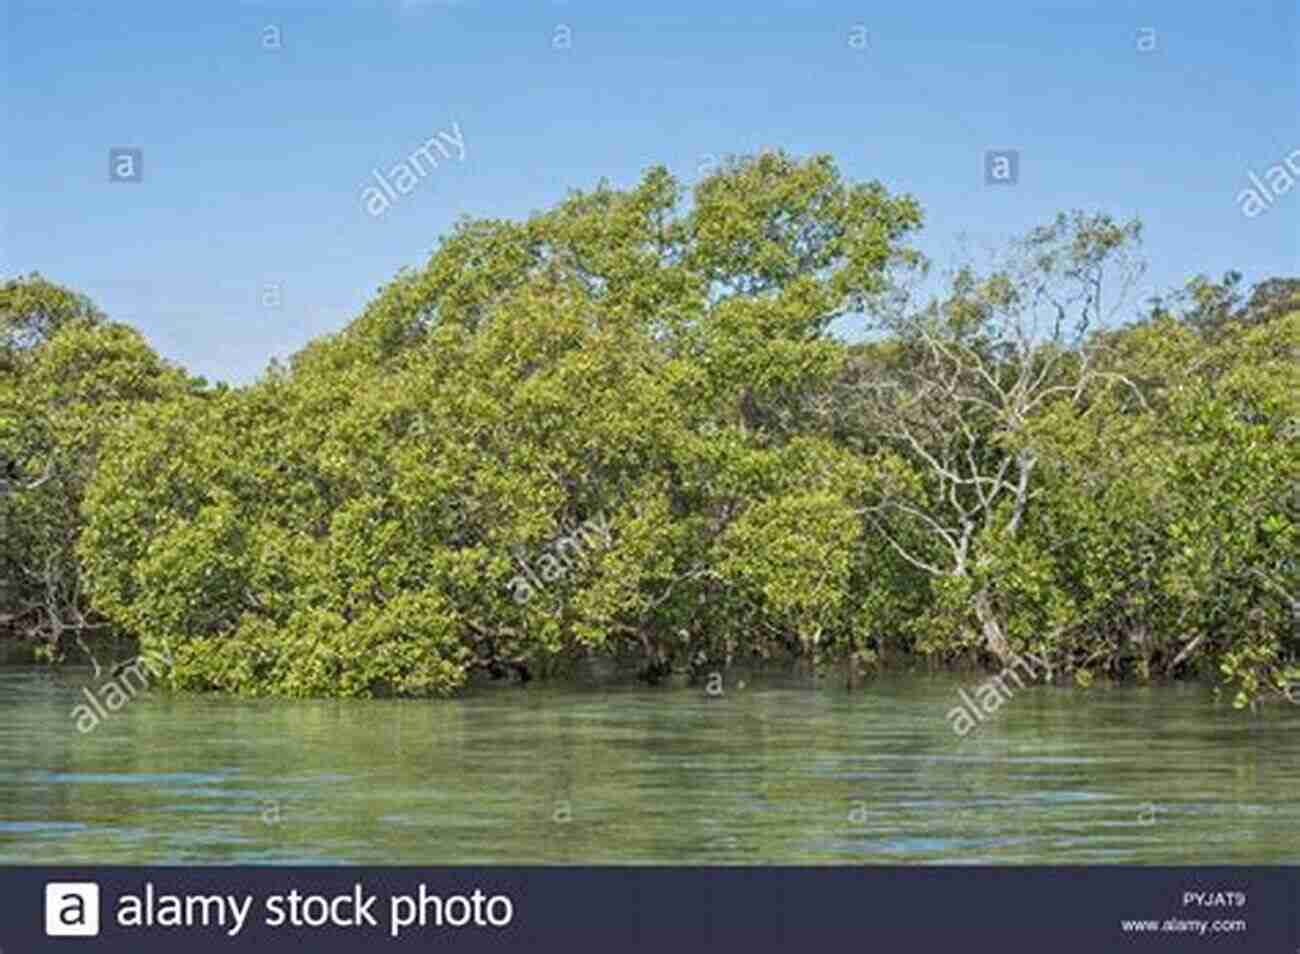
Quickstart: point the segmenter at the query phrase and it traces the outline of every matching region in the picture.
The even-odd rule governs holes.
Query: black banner
[[[1226,867],[1182,868],[1058,867],[672,868],[232,867],[50,867],[0,867],[0,954],[78,950],[135,954],[295,949],[323,952],[452,949],[467,951],[537,950],[596,951],[787,951],[800,944],[841,944],[851,951],[1020,950],[1052,953],[1241,951],[1293,954],[1300,950],[1300,868]]]

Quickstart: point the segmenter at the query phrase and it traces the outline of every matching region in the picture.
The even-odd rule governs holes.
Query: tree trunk
[[[977,592],[974,598],[974,608],[984,636],[986,648],[1005,664],[1011,660],[1012,653],[1004,631],[992,607],[988,590],[985,586]]]

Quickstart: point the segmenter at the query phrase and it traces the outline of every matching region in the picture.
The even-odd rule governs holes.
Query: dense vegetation
[[[0,288],[0,624],[57,660],[98,632],[117,632],[168,658],[175,688],[289,696],[453,693],[475,673],[544,673],[594,653],[634,660],[649,681],[759,656],[841,665],[854,677],[899,657],[973,658],[991,666],[1033,651],[1076,680],[1214,675],[1242,704],[1285,691],[1300,656],[1300,280],[1270,279],[1244,301],[1239,276],[1193,279],[1182,293],[1140,307],[1124,298],[1140,273],[1140,225],[1074,212],[1035,230],[986,267],[960,267],[939,292],[910,242],[923,217],[914,199],[843,180],[831,161],[770,154],[730,163],[685,193],[663,168],[625,192],[602,186],[524,221],[464,221],[419,270],[401,272],[345,331],[312,345],[247,388],[209,387],[162,362],[133,330],[111,322],[84,299],[32,275]],[[871,329],[850,345],[830,327],[841,318]]]

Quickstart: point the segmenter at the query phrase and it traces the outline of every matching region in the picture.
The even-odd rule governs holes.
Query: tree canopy
[[[450,694],[481,673],[544,673],[596,654],[634,661],[647,681],[772,657],[843,667],[855,678],[895,657],[974,658],[994,665],[1032,651],[1075,679],[1214,675],[1243,703],[1286,691],[1300,652],[1300,578],[1296,476],[1300,471],[1300,281],[1270,279],[1243,305],[1235,281],[1196,280],[1131,323],[1121,320],[1140,269],[1140,224],[1082,212],[1063,214],[1010,246],[992,269],[960,268],[938,299],[907,292],[927,266],[911,244],[923,218],[915,198],[844,180],[830,159],[767,154],[727,163],[687,191],[660,167],[626,190],[600,184],[524,221],[464,220],[421,268],[401,271],[343,332],[317,341],[249,387],[202,389],[78,296],[33,277],[8,283],[1,300],[0,454],[14,466],[0,506],[5,524],[6,618],[61,652],[61,633],[109,627],[173,661],[166,679],[177,689],[253,694],[362,696]],[[832,331],[845,318],[872,329],[853,345]]]

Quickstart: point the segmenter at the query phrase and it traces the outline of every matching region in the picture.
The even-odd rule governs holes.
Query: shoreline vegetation
[[[1096,212],[1063,212],[983,262],[960,262],[942,276],[909,244],[924,222],[920,202],[873,182],[845,182],[830,157],[733,157],[687,189],[659,166],[625,190],[602,183],[524,221],[462,220],[421,268],[401,271],[344,331],[317,340],[246,387],[209,384],[160,358],[135,329],[112,321],[84,296],[33,274],[0,286],[0,643],[18,640],[51,664],[72,661],[108,640],[127,640],[142,658],[167,660],[150,683],[173,690],[284,697],[444,697],[487,679],[529,680],[595,657],[632,663],[643,682],[692,681],[765,660],[841,674],[856,689],[900,662],[977,667],[992,675],[1030,657],[1059,684],[1209,679],[1239,707],[1293,697],[1300,663],[1300,278],[1195,277],[1170,294],[1134,302],[1143,270],[1141,224]]]

